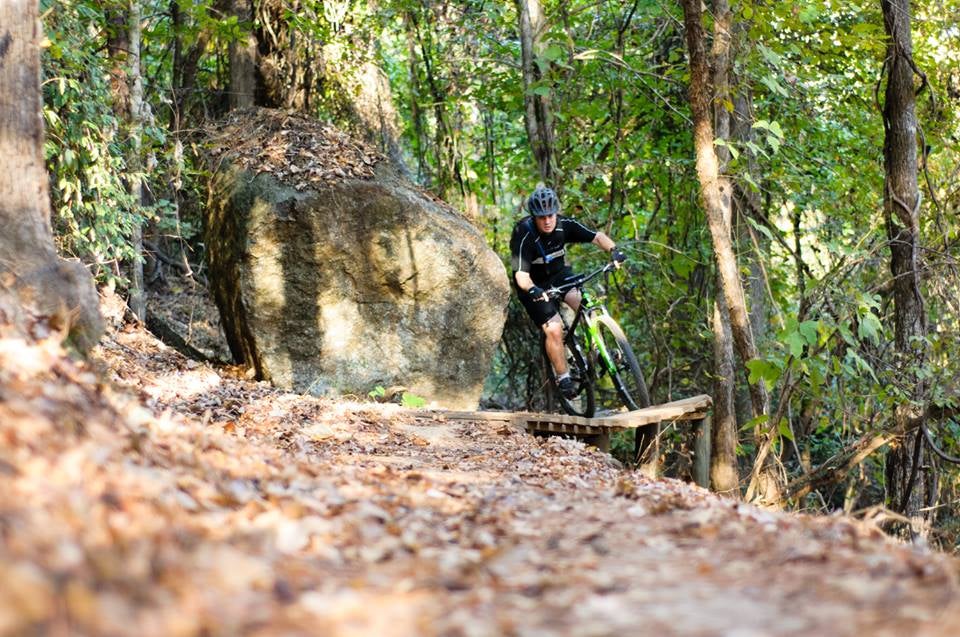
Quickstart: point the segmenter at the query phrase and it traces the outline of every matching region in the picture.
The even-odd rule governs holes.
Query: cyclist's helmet
[[[546,187],[537,187],[527,201],[527,208],[529,213],[535,216],[547,216],[557,214],[560,208],[560,204],[557,196],[553,189]]]

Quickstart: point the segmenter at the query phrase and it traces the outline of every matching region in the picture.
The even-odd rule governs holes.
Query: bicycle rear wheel
[[[610,360],[606,362],[601,358],[597,362],[598,374],[607,373],[620,399],[628,410],[636,410],[651,405],[648,389],[638,361],[622,329],[613,318],[607,315],[603,315],[598,318],[598,333]]]
[[[578,394],[573,398],[566,398],[558,389],[556,383],[556,375],[548,358],[547,365],[551,381],[551,389],[556,397],[563,411],[570,415],[585,417],[593,417],[595,409],[595,400],[592,371],[589,366],[584,353],[583,341],[578,334],[567,334],[564,339],[565,353],[569,374],[574,383]]]

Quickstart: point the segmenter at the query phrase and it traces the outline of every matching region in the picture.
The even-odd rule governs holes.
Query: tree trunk
[[[434,40],[429,21],[424,28],[416,13],[411,11],[408,15],[410,22],[410,35],[415,38],[420,53],[419,58],[423,65],[425,87],[420,87],[418,71],[415,86],[418,91],[422,88],[429,91],[434,114],[434,142],[436,166],[433,183],[433,190],[443,198],[448,199],[456,192],[463,196],[466,192],[460,169],[461,159],[456,139],[457,131],[451,123],[448,111],[447,88],[444,81],[436,73],[435,57],[443,57],[435,54]],[[416,56],[415,51],[411,48],[411,66],[415,63]],[[419,70],[411,67],[411,74]],[[427,135],[423,133],[424,147]],[[420,121],[415,125],[423,125]]]
[[[918,257],[920,196],[918,188],[917,127],[909,0],[881,0],[885,28],[888,38],[884,67],[888,73],[883,107],[885,176],[884,212],[891,255],[895,317],[895,345],[900,379],[914,383],[909,400],[895,410],[896,429],[905,437],[888,452],[886,463],[888,502],[891,507],[909,517],[917,515],[923,501],[920,489],[914,489],[923,459],[923,438],[912,433],[923,417],[920,405],[925,395],[924,383],[914,372],[925,363],[926,352],[923,344],[926,331],[923,300],[919,280]]]
[[[70,342],[83,352],[95,345],[102,330],[96,291],[88,271],[78,262],[60,260],[57,256],[52,235],[47,177],[42,151],[44,138],[41,114],[40,65],[40,43],[42,36],[36,0],[6,0],[0,3],[0,106],[0,228],[0,291],[3,296],[35,314],[55,317],[69,334]]]
[[[519,15],[525,112],[525,124],[532,151],[539,170],[541,180],[547,184],[554,184],[553,150],[554,140],[549,96],[534,93],[535,86],[542,78],[536,59],[541,47],[540,40],[544,18],[539,0],[516,0]]]
[[[728,179],[720,174],[718,157],[715,151],[711,107],[713,96],[706,52],[704,31],[701,21],[700,0],[682,0],[684,12],[687,42],[690,58],[690,101],[693,118],[697,173],[701,189],[701,197],[706,213],[723,293],[729,309],[732,336],[737,354],[744,365],[758,357],[753,338],[731,237],[731,229],[729,224],[732,188]],[[770,502],[779,502],[779,481],[762,450],[757,461],[757,470],[754,482],[759,486],[761,499]],[[751,397],[754,417],[768,414],[768,395],[761,381],[751,386]],[[770,431],[775,432],[777,428],[771,424]],[[748,497],[754,491],[748,488]]]
[[[229,44],[230,78],[229,103],[231,110],[239,108],[251,107],[255,105],[257,61],[257,41],[252,29],[253,15],[252,0],[233,0],[231,8],[231,15],[236,17],[240,25],[240,39]]]
[[[713,398],[713,410],[711,436],[711,456],[710,477],[711,487],[715,492],[731,497],[739,497],[739,480],[736,455],[737,435],[737,425],[734,402],[734,356],[732,340],[730,335],[729,316],[723,294],[718,294],[713,313],[715,376]]]
[[[611,156],[612,169],[610,175],[610,183],[608,209],[608,232],[614,219],[622,214],[626,204],[625,169],[625,162],[621,155],[621,146],[625,136],[624,123],[625,116],[624,101],[625,94],[622,68],[617,67],[616,87],[612,96],[613,108],[613,121],[615,132],[611,145]],[[617,19],[617,32],[615,50],[618,57],[624,60],[626,49],[626,36],[636,11],[638,0],[634,0],[623,17]]]
[[[140,209],[144,200],[142,149],[143,111],[143,87],[140,65],[141,16],[139,0],[130,0],[129,9],[129,65],[128,74],[130,89],[129,117],[132,145],[128,162],[130,191],[133,196],[137,219],[132,226],[130,239],[134,257],[129,265],[130,270],[128,304],[132,312],[142,322],[146,319],[146,312],[143,263],[141,257],[143,250],[143,241]]]
[[[182,33],[185,27],[179,0],[171,0],[170,7],[170,13],[174,36],[172,75],[172,100],[170,118],[170,128],[179,134],[182,122],[188,119],[184,111],[188,108],[189,100],[195,86],[201,58],[206,51],[210,36],[210,30],[204,29],[200,30],[191,46],[185,52],[183,48]],[[219,11],[224,9],[221,5],[227,0],[217,0],[214,4],[214,8]]]
[[[420,75],[417,48],[418,40],[415,30],[415,18],[411,10],[404,13],[404,22],[408,48],[408,71],[410,87],[411,116],[414,127],[414,149],[417,160],[417,182],[429,185],[430,180],[426,160],[426,151],[427,141],[422,106],[422,95],[423,91],[420,82]]]
[[[731,334],[729,310],[724,296],[722,281],[717,276],[717,298],[714,306],[713,319],[715,376],[712,432],[711,479],[714,491],[739,498],[739,480],[736,461],[737,427],[734,396],[735,381],[734,354]],[[713,8],[715,19],[712,53],[714,73],[714,117],[717,138],[729,139],[731,127],[730,111],[725,106],[730,100],[728,80],[730,64],[730,26],[732,18],[727,0],[715,0]],[[720,146],[716,149],[719,173],[725,172],[730,155],[726,147]],[[727,205],[724,211],[726,226],[730,226],[733,210]]]
[[[459,169],[459,159],[454,136],[454,131],[447,111],[447,90],[443,85],[442,79],[437,75],[434,54],[434,39],[429,24],[425,26],[415,19],[414,24],[420,48],[426,84],[432,98],[434,114],[436,161],[437,168],[435,189],[442,198],[449,199],[455,186],[462,196],[465,192]]]
[[[746,184],[744,180],[738,179],[734,184],[733,206],[734,231],[741,261],[747,269],[745,294],[748,302],[750,322],[755,343],[759,350],[767,338],[770,308],[765,283],[765,275],[761,261],[764,255],[769,254],[770,239],[764,234],[754,232],[748,220],[760,221],[766,217],[759,194]],[[755,153],[745,147],[747,142],[753,142],[755,137],[752,98],[748,87],[740,87],[738,94],[731,96],[734,109],[731,124],[731,138],[742,150],[742,155],[745,159],[747,173],[759,183],[760,169]],[[748,420],[751,409],[748,389],[745,385],[736,398],[741,422]],[[740,32],[739,28],[735,25],[734,32]],[[799,297],[803,296],[802,288]]]

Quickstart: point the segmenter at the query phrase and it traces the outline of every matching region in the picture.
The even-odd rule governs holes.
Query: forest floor
[[[654,480],[616,468],[605,455],[576,441],[533,437],[500,424],[453,422],[386,404],[304,397],[245,379],[241,369],[213,367],[184,357],[142,330],[115,318],[89,366],[65,358],[54,334],[33,344],[0,337],[0,635],[327,635],[331,636],[674,635],[746,637],[766,635],[959,635],[960,627],[958,563],[954,558],[891,540],[868,522],[763,511],[675,480]]]

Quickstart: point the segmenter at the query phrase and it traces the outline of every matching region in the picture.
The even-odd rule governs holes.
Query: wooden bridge
[[[637,428],[638,452],[641,458],[649,446],[653,444],[662,424],[684,421],[692,421],[695,439],[694,452],[697,457],[695,479],[698,484],[707,480],[706,472],[709,465],[709,412],[713,401],[707,394],[692,397],[628,412],[619,412],[591,418],[545,413],[493,411],[443,411],[436,414],[452,420],[504,422],[532,433],[572,435],[608,453],[611,433]]]

